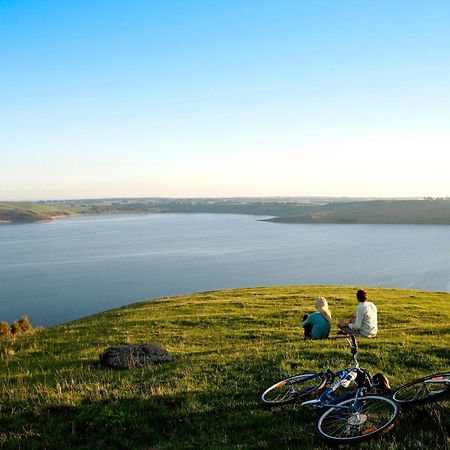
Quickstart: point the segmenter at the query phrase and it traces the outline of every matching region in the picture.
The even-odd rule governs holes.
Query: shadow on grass
[[[23,399],[19,402],[11,398],[0,408],[0,447],[7,449],[107,448],[112,449],[161,448],[313,448],[317,447],[313,421],[310,414],[292,407],[271,410],[263,409],[259,402],[259,396],[269,378],[271,383],[278,374],[282,355],[268,359],[240,359],[223,365],[219,362],[210,362],[198,376],[208,377],[208,381],[196,390],[197,384],[195,379],[189,390],[170,395],[158,395],[143,397],[130,395],[131,388],[120,398],[106,397],[99,399],[87,393],[77,405],[61,404],[58,398],[48,399],[41,405],[32,404]],[[136,392],[143,383],[158,385],[162,380],[174,383],[186,366],[167,364],[156,373],[153,369],[123,372],[118,373],[129,374],[129,381],[136,382]],[[87,373],[81,369],[80,377],[87,378]],[[108,372],[97,368],[104,376]]]
[[[259,448],[310,449],[327,448],[314,434],[314,415],[295,406],[266,410],[243,398],[238,403],[229,401],[228,396],[183,395],[156,397],[152,399],[129,398],[110,402],[90,402],[88,398],[79,406],[55,406],[42,409],[38,414],[21,414],[22,431],[11,435],[9,442],[3,442],[3,448],[14,449],[106,448],[112,449],[161,448],[195,449],[200,448]],[[419,407],[408,413],[409,417],[400,422],[399,429],[382,438],[366,444],[362,448],[381,449],[387,448],[410,449],[416,442],[417,448],[448,448],[449,423],[444,410],[435,406]],[[2,420],[0,424],[6,435],[13,425],[17,425],[17,417],[15,421]],[[196,402],[207,406],[204,411],[196,411],[193,407]]]
[[[160,448],[236,448],[244,443],[244,448],[312,448],[315,438],[311,433],[313,429],[302,413],[293,408],[273,411],[268,411],[243,398],[229,400],[229,396],[191,395],[187,393],[182,395],[158,397],[150,399],[130,398],[107,402],[92,402],[87,398],[80,406],[51,406],[44,408],[38,413],[22,413],[14,418],[2,418],[0,423],[3,433],[11,438],[2,443],[2,448],[14,449],[105,448],[113,449]],[[203,406],[202,411],[196,411],[196,405]]]
[[[270,358],[242,358],[226,364],[226,370],[211,363],[201,375],[208,376],[211,380],[201,388],[201,379],[188,390],[169,395],[140,396],[131,394],[133,389],[126,391],[121,398],[104,397],[101,401],[87,394],[75,405],[50,402],[41,406],[21,404],[10,401],[0,409],[0,447],[7,449],[59,449],[63,448],[92,449],[106,449],[173,448],[179,449],[218,448],[234,448],[255,449],[270,448],[293,449],[309,449],[326,448],[315,435],[315,412],[294,405],[282,408],[264,409],[259,402],[259,395],[269,384],[277,380],[283,355]],[[408,411],[408,419],[401,421],[399,428],[382,439],[373,440],[366,449],[446,448],[450,426],[448,416],[445,411],[447,402]],[[171,382],[176,382],[179,367],[167,365],[156,375],[151,369],[134,372],[130,379],[136,378],[136,392],[140,382],[157,384],[163,378],[170,377]]]

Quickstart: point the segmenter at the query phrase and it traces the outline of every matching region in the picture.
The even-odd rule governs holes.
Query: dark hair
[[[359,302],[365,302],[367,299],[367,294],[364,290],[360,289],[359,289],[356,294],[356,296]]]

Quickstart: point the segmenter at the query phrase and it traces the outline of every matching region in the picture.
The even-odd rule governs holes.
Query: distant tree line
[[[424,200],[431,201],[450,201],[450,197],[424,197]]]

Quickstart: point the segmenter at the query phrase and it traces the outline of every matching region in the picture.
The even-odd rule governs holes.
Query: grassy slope
[[[64,216],[78,213],[79,211],[75,208],[71,207],[68,205],[61,206],[42,204],[31,202],[2,202],[0,205],[0,220],[16,222],[32,222],[44,220],[49,220],[54,216]]]
[[[315,437],[313,412],[293,406],[272,410],[263,409],[259,402],[260,391],[282,377],[304,371],[341,367],[351,361],[345,340],[335,336],[323,342],[302,340],[299,322],[303,312],[310,311],[315,297],[322,294],[329,299],[335,321],[352,313],[355,309],[354,288],[342,287],[307,286],[255,288],[202,293],[135,304],[12,340],[1,340],[0,405],[0,446],[7,448],[227,448],[322,448],[322,443]],[[450,294],[389,289],[368,289],[369,298],[375,301],[379,309],[380,334],[375,340],[360,340],[360,363],[371,370],[384,372],[395,386],[422,375],[449,369]],[[449,400],[417,408],[406,414],[394,432],[361,447],[379,449],[444,448],[449,445],[450,419],[448,414]],[[127,371],[112,371],[99,368],[96,363],[99,353],[108,346],[127,342],[151,342],[159,344],[173,353],[175,360],[169,364]]]
[[[419,200],[379,200],[375,201],[350,202],[346,203],[332,203],[325,205],[315,206],[305,209],[303,213],[285,217],[281,217],[270,219],[270,221],[288,223],[363,223],[408,224],[450,224],[450,201],[442,200],[429,201]]]

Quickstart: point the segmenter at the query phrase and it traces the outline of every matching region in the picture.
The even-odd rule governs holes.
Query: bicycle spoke
[[[319,374],[302,374],[280,381],[269,388],[262,394],[261,398],[264,403],[270,405],[280,405],[294,402],[298,399],[305,397],[322,388],[325,384],[325,378]]]
[[[292,390],[287,390],[283,392],[281,392],[272,400],[275,401],[283,401],[289,398],[296,393]]]
[[[406,401],[415,401],[427,398],[428,397],[438,395],[444,392],[446,389],[442,383],[437,384],[429,383],[421,383],[419,386],[418,384],[410,386],[410,389],[406,388],[403,392],[400,392],[399,399]]]
[[[375,396],[368,396],[357,400],[352,399],[342,402],[324,413],[318,420],[317,427],[319,434],[324,438],[333,442],[354,442],[368,439],[387,430],[388,425],[395,423],[398,417],[399,411],[395,402],[385,397]],[[336,411],[340,406],[346,406],[352,408],[347,411]]]
[[[415,380],[399,388],[394,394],[394,398],[401,403],[407,404],[422,403],[435,398],[443,394],[449,390],[450,384],[449,373],[442,373]]]

